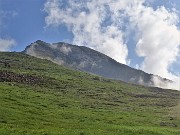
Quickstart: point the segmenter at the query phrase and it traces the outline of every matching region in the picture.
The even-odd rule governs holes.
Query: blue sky
[[[63,27],[58,29],[58,30],[50,28],[45,29],[46,25],[44,19],[47,13],[43,12],[44,5],[44,0],[0,0],[0,10],[4,12],[8,15],[3,18],[3,28],[1,28],[1,36],[5,37],[9,37],[15,39],[17,45],[10,49],[13,51],[20,51],[24,50],[25,47],[31,43],[34,42],[39,39],[48,42],[55,42],[62,41],[65,39],[69,39],[70,37],[68,33],[66,32],[66,28]],[[13,14],[17,14],[15,16],[11,15]]]
[[[164,77],[172,77],[171,74],[174,75],[180,72],[180,61],[177,42],[178,42],[180,25],[179,21],[180,13],[180,1],[178,0],[117,0],[115,4],[115,0],[107,0],[107,2],[103,2],[100,0],[90,0],[89,4],[81,2],[75,3],[71,0],[0,0],[0,39],[4,40],[0,44],[1,51],[5,50],[10,51],[22,51],[26,46],[39,39],[50,43],[62,41],[85,46],[95,49],[111,57],[120,62],[143,70],[150,73],[161,75]],[[167,38],[171,39],[172,36],[172,42],[166,41],[163,40]],[[167,58],[163,57],[162,53],[167,53]],[[170,44],[166,46],[161,43]],[[152,39],[153,43],[149,43]],[[172,50],[168,49],[172,46]],[[165,28],[164,34],[162,33]],[[6,47],[4,46],[9,43]]]

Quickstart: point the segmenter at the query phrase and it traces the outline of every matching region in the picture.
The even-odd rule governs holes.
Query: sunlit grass
[[[39,59],[22,54],[16,53],[0,53],[0,59],[5,59],[10,62],[11,68],[4,67],[4,65],[0,63],[0,71],[10,71],[19,74],[29,74],[42,77],[44,81],[33,84],[13,82],[0,82],[0,135],[71,135],[149,135],[180,135],[180,125],[178,111],[180,95],[179,91],[165,90],[134,85],[102,78],[85,73],[65,68],[54,64],[46,60]]]

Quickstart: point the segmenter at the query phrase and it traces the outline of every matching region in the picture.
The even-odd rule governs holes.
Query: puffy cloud
[[[10,50],[15,44],[16,43],[14,39],[1,39],[0,37],[0,51],[10,51]]]
[[[169,78],[170,76],[168,70],[169,66],[174,62],[176,61],[179,51],[180,39],[180,31],[179,31],[177,26],[175,25],[177,24],[179,19],[178,18],[175,12],[171,12],[166,9],[163,7],[158,8],[157,10],[153,10],[153,8],[140,7],[139,12],[140,13],[136,13],[136,16],[131,16],[131,21],[132,24],[136,24],[136,31],[138,35],[138,41],[136,46],[136,50],[137,54],[141,57],[144,57],[144,61],[142,64],[141,68],[147,72],[163,76]],[[133,14],[138,10],[133,10],[131,14]]]
[[[178,76],[172,74],[169,70],[170,66],[175,62],[177,62],[179,54],[180,40],[180,31],[178,27],[179,19],[175,9],[171,10],[167,9],[163,6],[160,7],[155,10],[151,7],[147,7],[141,4],[142,5],[137,6],[133,8],[128,8],[127,13],[130,17],[130,24],[133,25],[136,30],[137,38],[136,51],[139,57],[144,57],[144,60],[140,68],[145,71],[149,73],[152,73],[159,76],[170,79],[174,81],[174,83],[164,85],[168,88],[174,88],[178,89]],[[152,78],[157,85],[155,86],[159,86],[163,87],[162,84],[160,85],[161,80],[157,81],[159,79],[155,78],[157,79]]]
[[[58,26],[64,24],[65,24],[74,35],[73,44],[76,44],[90,47],[103,53],[111,57],[119,62],[126,64],[128,63],[127,57],[128,53],[127,45],[124,42],[123,37],[124,39],[124,35],[123,33],[119,27],[119,21],[116,16],[118,16],[118,10],[115,10],[116,3],[112,3],[112,5],[110,0],[107,0],[106,2],[99,0],[90,0],[86,2],[80,1],[74,1],[70,0],[66,1],[56,0],[48,0],[46,4],[45,5],[45,10],[48,14],[48,15],[45,20],[47,25],[50,26]],[[107,6],[111,3],[111,7]],[[64,5],[60,4],[64,2]]]
[[[169,70],[170,66],[175,62],[177,62],[177,58],[179,54],[180,42],[180,31],[178,27],[179,21],[177,12],[174,8],[172,9],[165,8],[164,6],[156,7],[156,9],[151,6],[154,0],[149,1],[147,0],[108,0],[104,1],[100,0],[89,0],[85,1],[75,0],[47,0],[44,10],[47,12],[47,16],[45,19],[47,26],[55,26],[64,25],[74,34],[73,43],[75,44],[87,46],[97,50],[111,57],[121,63],[128,64],[129,62],[128,55],[128,51],[126,41],[129,37],[129,33],[135,33],[133,37],[136,37],[136,52],[139,57],[143,57],[144,61],[140,64],[139,68],[149,73],[151,73],[167,78],[171,79],[177,82],[177,76],[173,75]],[[153,80],[157,82],[157,78]],[[176,86],[174,83],[170,85]]]

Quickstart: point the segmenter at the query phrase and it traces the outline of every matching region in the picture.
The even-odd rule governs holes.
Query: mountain
[[[134,69],[126,65],[119,63],[111,58],[99,52],[89,48],[82,46],[73,45],[65,43],[60,42],[51,44],[38,40],[27,47],[24,52],[25,53],[29,55],[44,59],[47,59],[52,61],[55,63],[80,70],[83,71],[94,74],[104,77],[119,80],[136,84],[140,84],[142,85],[149,86],[166,87],[169,83],[173,82],[169,80],[155,75],[146,73],[140,70]]]
[[[155,135],[180,135],[180,92],[178,91],[137,85],[126,83],[121,81],[108,79],[97,76],[58,65],[46,59],[41,59],[27,55],[23,53],[9,52],[0,52],[0,135],[72,135]]]

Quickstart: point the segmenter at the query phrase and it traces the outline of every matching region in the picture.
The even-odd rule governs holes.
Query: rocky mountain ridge
[[[83,71],[101,76],[108,78],[125,81],[126,82],[143,85],[148,86],[164,87],[170,83],[172,83],[173,82],[167,79],[163,78],[162,78],[156,75],[145,73],[146,72],[140,70],[134,69],[126,65],[119,63],[111,58],[99,52],[89,48],[82,46],[73,45],[66,43],[61,42],[50,44],[39,40],[35,42],[26,47],[24,51],[26,54],[40,58],[49,60],[60,65],[62,65],[73,68],[78,70]]]

